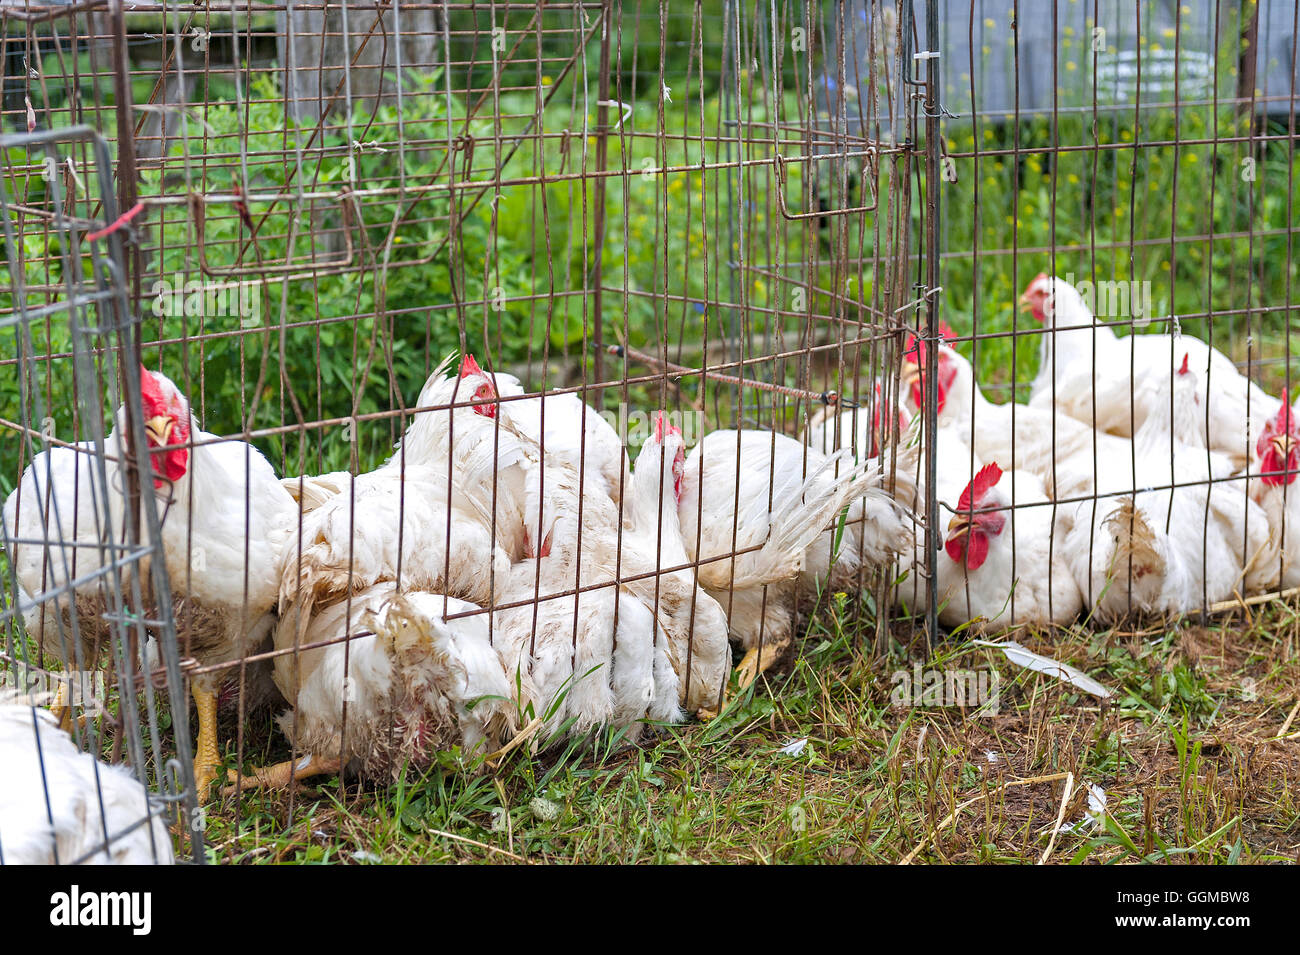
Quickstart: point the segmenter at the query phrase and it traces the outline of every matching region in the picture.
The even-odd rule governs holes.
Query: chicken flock
[[[255,771],[238,784],[278,786],[318,773],[348,770],[383,779],[426,766],[442,749],[486,756],[534,737],[554,739],[606,725],[636,734],[642,725],[716,713],[727,699],[734,638],[747,652],[740,685],[753,678],[794,635],[799,598],[841,578],[848,566],[882,567],[906,550],[912,519],[884,486],[879,462],[808,452],[790,437],[759,431],[714,431],[690,453],[668,416],[660,412],[633,468],[613,427],[573,394],[529,397],[510,375],[485,373],[468,354],[454,374],[447,361],[433,372],[393,456],[375,471],[280,478],[253,445],[203,433],[178,388],[161,372],[140,369],[141,390],[178,636],[195,672],[191,685],[197,711],[196,780],[205,793],[221,763],[216,714],[221,701],[253,686],[285,701],[278,723],[302,758]],[[107,498],[109,528],[122,527],[125,481],[110,479],[106,495],[82,447],[52,447],[35,457],[5,505],[3,516],[27,631],[70,669],[94,668],[110,641],[99,570],[104,519],[94,504]],[[120,408],[105,446],[109,459],[120,462],[125,413]],[[57,700],[58,720],[69,729],[71,707]],[[837,517],[845,511],[861,519],[837,530]],[[845,554],[832,569],[831,550]]]
[[[934,362],[937,429],[933,440],[942,552],[936,555],[934,584],[941,623],[952,628],[970,622],[983,631],[1015,625],[1069,624],[1081,615],[1105,625],[1143,614],[1180,615],[1221,602],[1300,584],[1300,513],[1300,496],[1292,487],[1300,467],[1297,409],[1261,390],[1223,354],[1191,336],[1150,334],[1121,337],[1093,316],[1080,292],[1061,279],[1038,275],[1020,298],[1043,327],[1039,369],[1027,404],[993,404],[982,394],[969,361],[942,341]],[[926,393],[927,344],[912,340],[903,358],[908,412],[920,412]],[[908,573],[896,587],[902,605],[925,609],[929,582],[922,573]],[[923,567],[923,545],[920,538],[903,567]],[[924,475],[918,467],[918,487],[924,492]]]
[[[393,456],[374,471],[281,478],[252,444],[202,433],[185,397],[163,373],[141,369],[141,389],[178,635],[197,669],[190,683],[197,709],[196,780],[204,794],[222,765],[216,714],[230,687],[280,703],[278,723],[299,758],[225,779],[228,785],[280,787],[313,774],[351,772],[383,781],[428,766],[439,752],[455,748],[491,763],[515,748],[608,725],[635,736],[644,724],[711,716],[782,653],[798,631],[799,611],[821,592],[852,590],[865,575],[888,570],[896,606],[923,613],[933,586],[942,624],[985,630],[1187,612],[1231,597],[1300,584],[1300,438],[1294,409],[1245,378],[1225,355],[1194,338],[1164,335],[1116,336],[1066,281],[1039,275],[1020,298],[1043,326],[1040,367],[1028,404],[994,404],[982,395],[969,361],[947,343],[909,340],[896,378],[904,395],[896,414],[883,415],[885,380],[875,382],[874,414],[833,407],[810,420],[800,439],[761,430],[713,430],[692,450],[663,412],[632,464],[610,424],[572,392],[530,397],[515,377],[484,371],[469,354],[432,372]],[[119,479],[102,486],[85,447],[59,447],[36,456],[3,507],[5,533],[27,631],[70,669],[92,669],[109,644],[101,582],[104,501],[112,528],[120,528],[126,504]],[[934,457],[939,514],[931,579],[922,524],[927,451]],[[935,347],[937,430],[922,429],[929,347]],[[125,412],[119,409],[104,451],[119,462]],[[54,721],[69,727],[71,706],[59,700]],[[732,642],[744,652],[732,683]],[[60,732],[38,717],[41,733]]]

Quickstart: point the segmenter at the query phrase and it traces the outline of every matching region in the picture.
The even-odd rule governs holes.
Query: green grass
[[[1066,772],[1074,777],[1063,820],[1076,824],[1086,815],[1088,783],[1106,790],[1106,813],[1097,824],[1058,833],[1048,861],[1100,863],[1165,862],[1236,863],[1295,860],[1300,847],[1296,744],[1272,742],[1296,700],[1300,614],[1277,604],[1248,621],[1236,616],[1213,620],[1208,627],[1019,636],[1029,647],[1081,667],[1116,692],[1104,705],[1050,678],[1014,669],[997,652],[960,642],[942,645],[928,667],[996,668],[1002,677],[998,715],[978,716],[971,709],[892,706],[890,674],[927,658],[923,643],[898,624],[892,652],[877,660],[864,653],[855,634],[862,625],[834,607],[818,615],[794,655],[714,723],[656,727],[636,746],[601,735],[533,758],[517,757],[492,774],[435,769],[419,779],[389,788],[332,780],[289,794],[246,793],[209,807],[209,860],[230,863],[488,862],[669,863],[700,862],[898,862],[914,850],[916,862],[1024,863],[1038,860],[1048,845],[1065,792]],[[786,743],[807,738],[802,753],[785,755]]]

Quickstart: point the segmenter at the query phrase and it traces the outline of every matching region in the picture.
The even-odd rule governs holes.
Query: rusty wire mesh
[[[12,370],[21,423],[6,421],[19,436],[18,454],[41,447],[6,505],[1,533],[6,553],[6,583],[0,615],[4,628],[4,685],[0,692],[9,788],[4,801],[0,861],[69,864],[106,861],[167,862],[174,856],[166,821],[190,827],[197,818],[189,760],[190,742],[184,724],[167,733],[159,717],[184,700],[170,603],[153,597],[169,591],[158,511],[141,503],[138,461],[145,452],[138,379],[119,380],[120,355],[139,355],[138,324],[129,310],[121,238],[112,236],[104,248],[80,241],[74,204],[52,195],[47,226],[64,239],[47,263],[63,277],[58,297],[27,296],[9,194],[0,194],[14,310],[0,318],[16,347]],[[82,151],[86,187],[112,217],[115,207],[108,143],[87,126],[0,136],[0,145],[55,162],[63,149]],[[48,731],[26,703],[55,701],[85,716],[68,724],[77,747],[127,761],[134,780],[72,755],[76,751]],[[55,403],[39,364],[41,332],[57,324],[64,332],[71,356],[58,367],[64,389]],[[131,692],[115,693],[129,675],[154,667],[158,675]],[[80,817],[84,830],[77,839],[62,826],[71,817]],[[111,435],[103,419],[122,404]],[[57,672],[45,666],[55,656],[64,662]],[[69,493],[55,493],[53,485],[71,482]],[[54,839],[41,837],[47,822]]]
[[[0,355],[73,442],[112,413],[111,392],[78,382],[77,397],[101,396],[94,412],[71,399],[76,348],[57,318],[71,275],[91,258],[71,237],[118,223],[123,287],[145,365],[174,379],[205,433],[251,442],[281,477],[373,473],[418,418],[487,403],[474,395],[422,406],[421,387],[452,351],[522,383],[492,407],[572,395],[606,416],[631,454],[654,431],[651,412],[667,408],[693,443],[720,427],[824,436],[798,463],[803,474],[837,446],[883,462],[915,538],[897,566],[859,569],[844,610],[876,647],[920,631],[934,639],[958,589],[973,609],[970,573],[946,590],[938,580],[957,491],[974,476],[981,411],[965,422],[964,461],[940,453],[946,341],[995,399],[1027,400],[1045,328],[1017,311],[1016,298],[1038,271],[1134,293],[1118,313],[1096,312],[1124,333],[1178,331],[1218,347],[1271,394],[1290,389],[1295,67],[1268,51],[1297,32],[1278,5],[1059,3],[1031,11],[1014,0],[715,4],[513,3],[170,3],[2,4],[6,68],[2,123],[8,131],[92,125],[114,145],[112,202],[93,183],[91,146],[60,140],[53,155],[10,139],[2,167],[16,283],[2,313],[31,337],[27,352]],[[188,681],[221,674],[238,689],[232,745],[221,754],[238,771],[285,750],[270,723],[254,717],[254,670],[375,634],[354,618],[350,585],[333,636],[257,646],[237,659],[203,659],[191,617],[179,616],[172,635]],[[700,569],[702,560],[665,561],[658,532],[652,569],[583,577],[553,589],[442,608],[444,621],[486,617],[490,640],[511,611],[553,601]],[[1136,479],[1128,487],[1024,497],[1009,483],[1010,540],[1027,514],[1050,510],[1052,556],[1059,512],[1154,490]],[[41,444],[39,419],[6,393],[1,486],[8,493]],[[1044,455],[1001,465],[1056,475],[1054,426]],[[1246,471],[1173,485],[1246,488]],[[361,536],[347,484],[348,566]],[[794,595],[796,617],[841,597]],[[1193,610],[1206,612],[1228,597],[1202,588]],[[581,638],[575,599],[569,665],[576,670]],[[103,376],[135,374],[111,352]],[[409,502],[401,492],[392,524],[402,534]],[[1018,435],[1026,417],[1009,405],[1006,428]],[[1003,588],[1011,621],[1024,590]],[[10,611],[10,652],[25,637]],[[27,631],[36,657],[59,656]],[[740,456],[729,505],[740,511]],[[290,758],[303,757],[295,722]]]

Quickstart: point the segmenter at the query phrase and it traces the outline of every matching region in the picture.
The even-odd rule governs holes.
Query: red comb
[[[999,482],[1003,474],[1002,469],[995,463],[990,463],[981,469],[963,491],[960,496],[957,508],[958,512],[968,512],[980,504],[985,495]]]
[[[142,397],[146,404],[162,405],[164,401],[160,387],[156,378],[148,369],[141,365],[140,370],[140,382]]]
[[[669,421],[664,411],[660,410],[655,413],[655,440],[662,442],[666,435],[681,434],[681,430]]]
[[[471,375],[482,375],[482,371],[476,360],[472,354],[465,354],[462,359],[459,377],[464,378]]]
[[[1281,395],[1281,405],[1277,414],[1274,418],[1265,422],[1256,444],[1256,453],[1262,457],[1265,453],[1272,439],[1282,434],[1288,434],[1295,435],[1293,414],[1288,402],[1288,390],[1284,388]]]
[[[1044,272],[1040,272],[1034,277],[1026,287],[1026,293],[1035,285],[1040,282],[1046,282],[1048,278],[1047,274]]]
[[[903,354],[905,358],[914,357],[915,363],[919,365],[924,364],[926,354],[926,343],[917,338],[915,334],[909,333],[905,343]],[[938,326],[938,335],[942,342],[950,343],[956,339],[958,333],[947,323],[941,320]]]
[[[1181,366],[1178,372],[1179,375],[1185,375],[1189,373],[1189,353],[1185,353]]]

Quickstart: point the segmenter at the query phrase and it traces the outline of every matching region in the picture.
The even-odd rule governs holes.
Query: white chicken
[[[41,654],[51,653],[63,660],[66,670],[84,672],[94,669],[102,652],[108,651],[116,629],[108,620],[115,599],[102,567],[111,562],[110,546],[123,537],[125,503],[118,489],[123,479],[111,463],[103,462],[90,441],[68,447],[56,446],[36,455],[5,502],[3,516],[6,550],[18,582],[15,604],[22,613],[27,631]],[[63,729],[71,729],[67,690],[61,686],[53,708]],[[72,600],[57,592],[70,581],[81,581]],[[111,457],[118,460],[116,433],[105,441]],[[107,471],[102,477],[98,469],[102,463]]]
[[[305,632],[317,607],[324,607],[383,582],[398,582],[418,590],[450,593],[485,604],[491,601],[494,581],[500,587],[512,564],[511,553],[493,541],[490,502],[482,500],[484,488],[448,482],[446,472],[415,464],[400,468],[388,465],[345,481],[341,492],[330,497],[302,518],[301,543],[287,553],[279,595],[281,615],[295,618],[297,629]]]
[[[300,537],[287,555],[279,591],[281,614],[296,616],[296,633],[305,634],[315,610],[380,583],[391,582],[489,605],[496,598],[512,565],[533,552],[539,539],[535,522],[543,509],[528,484],[542,466],[509,421],[498,421],[495,394],[490,382],[468,357],[457,379],[444,374],[450,358],[439,365],[422,390],[418,405],[443,409],[417,413],[393,456],[378,469],[355,477],[341,472],[292,480],[304,510]],[[528,509],[536,516],[529,531]]]
[[[936,482],[935,495],[940,509],[955,513],[960,495],[983,465],[954,428],[940,428],[936,434]],[[894,595],[906,615],[924,614],[928,605],[929,590],[925,557],[925,529],[917,524],[912,543],[899,558]],[[906,474],[916,487],[911,498],[899,498],[916,512],[924,508],[926,481],[923,450],[924,434],[918,434],[915,445],[901,448],[898,457],[898,472]],[[937,562],[942,554],[943,539],[936,527],[935,544]]]
[[[472,355],[465,355],[456,377],[444,373],[451,359],[445,359],[426,381],[417,402],[419,407],[436,409],[416,413],[387,467],[417,465],[431,468],[466,490],[475,489],[492,519],[498,543],[514,558],[548,556],[557,509],[552,481],[547,481],[548,469],[566,461],[558,454],[541,455],[537,440],[526,435],[508,412],[509,403],[502,404],[492,378],[481,370]],[[607,495],[589,495],[593,520],[615,512]]]
[[[983,462],[997,461],[1012,470],[1027,471],[1040,478],[1050,499],[1067,501],[1086,495],[1134,487],[1132,441],[1100,432],[1069,416],[1040,408],[1010,403],[997,405],[987,400],[975,382],[971,362],[950,347],[941,344],[937,358],[937,419],[940,430],[952,430],[966,441],[973,441],[975,454]],[[904,364],[904,379],[911,384],[909,398],[919,415],[924,394],[925,343],[910,348]],[[1224,460],[1221,465],[1230,471],[1230,463]]]
[[[525,476],[523,511],[535,553],[514,564],[494,606],[494,623],[511,643],[501,650],[511,665],[529,671],[539,705],[534,717],[552,713],[546,724],[552,729],[568,721],[577,733],[602,723],[629,730],[634,738],[643,719],[670,722],[680,720],[685,660],[674,658],[675,641],[654,609],[652,580],[618,581],[655,570],[652,558],[620,533],[617,505],[606,494],[589,492],[579,471],[560,456],[542,452],[527,436],[514,432],[536,465]],[[514,428],[505,403],[501,428]],[[696,682],[691,697],[705,692]],[[490,468],[480,468],[486,481]]]
[[[822,454],[830,454],[842,448],[851,448],[859,460],[879,457],[882,449],[906,431],[911,418],[902,406],[896,409],[897,429],[883,426],[886,415],[883,387],[878,380],[874,386],[874,395],[870,412],[860,408],[832,411],[830,407],[824,407],[811,417],[800,438],[801,442]]]
[[[1110,622],[1138,613],[1181,614],[1231,596],[1235,591],[1265,588],[1276,571],[1276,548],[1263,510],[1246,496],[1244,480],[1214,480],[1215,458],[1198,441],[1195,373],[1186,369],[1173,377],[1161,402],[1172,409],[1172,417],[1150,414],[1134,440],[1136,488],[1147,490],[1083,502],[1061,509],[1057,533],[1064,538],[1063,550],[1085,600],[1099,619]]]
[[[291,707],[279,717],[279,725],[300,756],[241,778],[233,769],[227,774],[230,785],[280,788],[317,774],[336,774],[346,770],[385,782],[428,767],[438,752],[458,746],[466,760],[500,745],[517,728],[518,698],[515,677],[493,645],[488,616],[466,601],[420,590],[401,591],[387,581],[368,588],[315,614],[300,649],[275,657],[275,680]]]
[[[1063,556],[1060,541],[1052,548],[1053,509],[1039,479],[1027,472],[1005,472],[994,462],[984,466],[962,490],[948,525],[943,550],[936,562],[939,621],[950,628],[970,623],[978,630],[991,631],[1018,625],[1040,626],[1068,623],[1079,614],[1083,598]]]
[[[187,400],[165,374],[140,369],[147,442],[151,450],[153,490],[163,511],[162,545],[171,587],[177,631],[183,651],[205,666],[238,661],[264,644],[272,629],[280,569],[298,510],[262,454],[246,442],[220,439],[199,430]],[[125,506],[121,445],[125,411],[119,408],[104,450],[113,461],[107,493],[80,451],[55,447],[36,458],[5,505],[4,520],[12,536],[45,543],[13,545],[11,558],[19,584],[39,603],[27,619],[34,634],[79,631],[80,644],[54,648],[68,667],[80,669],[93,666],[105,642],[101,616],[107,608],[98,576],[76,587],[75,614],[66,597],[47,593],[68,581],[81,580],[103,560],[99,545],[121,539]],[[200,793],[204,793],[220,762],[216,721],[218,689],[232,674],[225,669],[198,674],[191,684],[199,718],[194,771]]]
[[[1040,274],[1027,287],[1020,300],[1045,327],[1040,352],[1040,366],[1032,391],[1029,405],[1050,410],[1054,401],[1058,411],[1119,437],[1134,435],[1150,414],[1169,414],[1158,400],[1163,386],[1184,361],[1197,379],[1195,403],[1198,407],[1195,424],[1206,446],[1231,458],[1235,468],[1244,466],[1265,420],[1278,412],[1278,402],[1238,370],[1230,357],[1191,335],[1133,334],[1121,339],[1093,315],[1082,295],[1067,281]]]
[[[1293,408],[1284,389],[1276,416],[1266,422],[1257,442],[1255,456],[1250,471],[1260,477],[1251,480],[1251,497],[1263,510],[1278,544],[1280,587],[1288,588],[1300,587],[1300,486],[1295,485],[1300,469],[1300,399]]]
[[[375,471],[352,480],[335,474],[301,482],[319,493],[314,510],[305,517],[302,555],[287,560],[281,597],[287,606],[305,606],[296,627],[277,630],[276,648],[286,654],[314,641],[307,634],[344,630],[336,613],[318,627],[315,616],[353,592],[384,583],[449,594],[492,609],[493,644],[510,673],[517,672],[532,690],[515,704],[528,708],[552,730],[566,725],[577,733],[603,723],[631,729],[645,719],[679,719],[679,685],[670,646],[652,611],[615,577],[618,536],[617,506],[606,493],[579,492],[580,473],[560,454],[547,453],[515,424],[507,402],[500,402],[493,381],[467,355],[456,378],[444,375],[445,363],[428,379],[418,405],[435,410],[418,412],[391,461]]]
[[[0,699],[0,841],[0,864],[173,864],[174,858],[172,842],[158,806],[150,803],[148,790],[123,767],[106,764],[79,750],[49,711]]]
[[[1129,353],[1109,326],[1098,322],[1077,289],[1064,279],[1040,273],[1028,285],[1019,300],[1044,327],[1040,340],[1038,370],[1031,387],[1029,406],[1046,410],[1055,409],[1077,420],[1094,425],[1093,404],[1095,395],[1096,409],[1095,426],[1103,431],[1129,435]]]
[[[860,567],[875,568],[889,563],[909,543],[912,525],[894,498],[880,488],[881,470],[874,464],[849,465],[847,450],[826,457],[783,435],[766,432],[721,430],[708,434],[687,458],[679,511],[686,552],[697,565],[697,580],[727,612],[731,634],[748,651],[737,669],[741,689],[777,659],[792,639],[796,604],[801,587],[812,590],[825,579],[837,530],[832,524],[850,504],[840,553],[853,553]],[[851,541],[848,526],[860,527]]]
[[[577,393],[563,392],[500,402],[515,426],[547,452],[558,456],[584,474],[584,493],[603,493],[617,503],[621,499],[630,472],[626,452],[617,432],[601,414],[582,401]],[[507,373],[495,371],[490,376],[502,398],[516,398],[526,393],[519,379]],[[482,373],[470,355],[467,360],[468,371]]]
[[[498,578],[499,610],[446,620],[446,615],[470,613],[479,607],[466,601],[417,590],[398,593],[395,583],[386,580],[316,611],[305,634],[290,625],[289,615],[276,633],[276,680],[292,707],[279,721],[287,737],[305,754],[297,760],[253,771],[247,780],[257,786],[282,787],[299,778],[349,769],[376,778],[426,766],[437,751],[459,745],[465,754],[503,743],[524,717],[548,734],[564,730],[577,734],[605,724],[633,731],[646,719],[673,721],[679,718],[677,681],[667,654],[667,637],[655,629],[655,617],[633,597],[603,586],[577,594],[534,597],[540,561],[525,560],[509,566]]]
[[[533,690],[526,716],[540,721],[549,734],[567,728],[572,735],[603,725],[627,731],[629,738],[636,739],[644,720],[672,723],[682,719],[679,681],[670,656],[671,641],[650,608],[628,591],[602,582],[576,595],[551,596],[523,593],[523,601],[493,611],[494,635],[509,671],[525,674]]]
[[[698,585],[682,535],[679,511],[686,465],[685,443],[681,430],[668,422],[662,411],[654,415],[655,431],[643,444],[625,496],[624,527],[621,573],[627,590],[655,613],[668,639],[673,665],[681,683],[682,701],[689,712],[715,709],[727,679],[730,662],[727,617],[720,603]],[[657,570],[652,578],[643,575]]]

